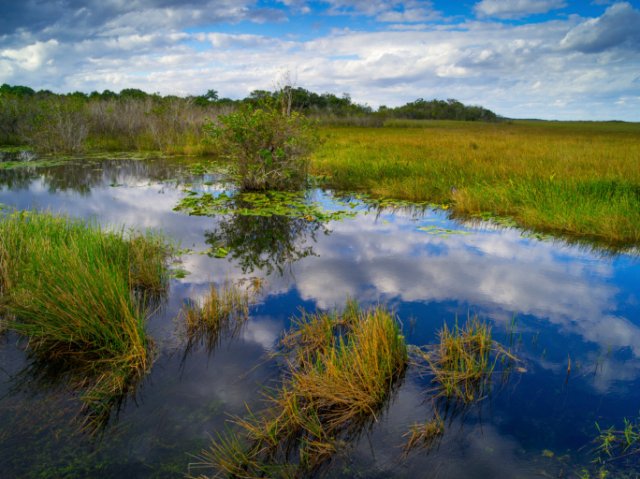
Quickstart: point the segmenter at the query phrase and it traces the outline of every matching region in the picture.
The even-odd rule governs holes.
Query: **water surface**
[[[180,258],[188,276],[172,280],[167,300],[150,318],[148,329],[156,344],[156,361],[134,397],[129,397],[97,438],[78,430],[79,401],[55,375],[34,371],[26,351],[12,333],[0,338],[0,470],[3,477],[182,477],[197,454],[224,425],[230,415],[245,413],[245,403],[259,410],[263,388],[277,384],[281,366],[269,356],[300,307],[307,310],[340,308],[350,296],[365,306],[384,303],[397,312],[409,344],[422,345],[434,342],[439,328],[476,314],[492,323],[496,339],[512,346],[523,361],[507,381],[497,381],[490,396],[471,408],[447,413],[445,435],[435,448],[403,457],[402,448],[410,425],[433,417],[429,380],[411,367],[377,421],[350,442],[322,473],[334,477],[434,477],[439,478],[574,477],[583,467],[594,471],[591,440],[598,434],[594,424],[622,426],[623,418],[637,418],[640,401],[640,264],[635,256],[607,254],[555,240],[538,241],[515,229],[498,228],[487,224],[464,224],[447,219],[446,212],[415,208],[377,211],[358,201],[348,207],[329,192],[311,191],[307,197],[329,210],[349,209],[357,215],[323,224],[287,217],[193,216],[173,210],[188,189],[218,193],[230,187],[217,175],[194,175],[188,167],[193,160],[76,160],[59,166],[0,170],[0,204],[19,209],[36,208],[99,221],[102,225],[158,230],[191,251]],[[224,336],[212,349],[200,344],[188,349],[177,318],[182,303],[204,296],[211,282],[237,281],[253,277],[264,278],[264,287],[243,329]],[[216,258],[206,254],[222,244],[234,246],[226,258]]]

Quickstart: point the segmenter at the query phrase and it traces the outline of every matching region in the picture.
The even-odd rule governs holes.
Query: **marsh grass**
[[[170,251],[158,237],[102,231],[96,224],[34,211],[8,213],[0,219],[0,252],[2,305],[6,313],[16,318],[10,324],[11,329],[27,338],[30,351],[42,361],[63,363],[76,372],[74,383],[78,388],[90,422],[106,415],[105,404],[109,404],[142,376],[151,364],[150,341],[145,332],[146,299],[166,287],[168,279],[166,261]]]
[[[460,326],[457,321],[452,329],[445,324],[438,334],[439,342],[429,347],[426,351],[418,350],[418,354],[426,361],[437,396],[461,401],[462,403],[469,404],[483,399],[489,391],[493,373],[497,365],[517,361],[516,357],[508,350],[492,339],[491,328],[487,323],[481,321],[476,317],[469,318],[464,325]]]
[[[312,158],[311,173],[326,177],[326,184],[335,190],[367,192],[379,198],[392,198],[448,205],[453,215],[465,218],[486,215],[512,218],[517,225],[537,232],[558,234],[568,238],[582,238],[599,244],[626,247],[640,244],[640,124],[611,123],[529,122],[524,121],[495,123],[438,121],[405,122],[410,128],[395,126],[378,129],[354,128],[324,128],[327,139]]]
[[[208,293],[201,299],[196,301],[190,300],[184,304],[180,314],[183,321],[185,335],[188,341],[187,351],[191,350],[196,343],[205,342],[208,351],[212,351],[217,344],[223,332],[230,331],[232,335],[236,334],[240,328],[249,318],[249,305],[261,288],[259,281],[253,283],[248,287],[243,287],[230,281],[226,281],[219,287],[211,283]]]
[[[343,314],[303,314],[283,339],[286,374],[281,386],[268,394],[266,411],[258,416],[249,411],[247,417],[234,420],[244,434],[227,433],[218,437],[209,450],[203,451],[201,467],[214,467],[214,477],[298,477],[306,472],[315,471],[345,445],[344,441],[354,437],[376,417],[388,398],[395,383],[403,376],[407,363],[407,349],[397,321],[388,311],[381,307],[363,311],[354,303],[350,303]]]

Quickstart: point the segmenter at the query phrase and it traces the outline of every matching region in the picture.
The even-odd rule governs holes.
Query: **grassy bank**
[[[640,124],[520,121],[500,123],[396,120],[382,129],[348,128],[324,129],[327,140],[314,157],[312,163],[312,173],[328,176],[328,186],[336,189],[365,191],[377,196],[450,204],[454,215],[470,216],[491,214],[512,217],[521,226],[539,231],[564,234],[572,237],[594,239],[614,246],[637,245],[640,241]]]
[[[130,384],[142,375],[150,365],[149,340],[145,332],[146,305],[151,297],[162,293],[166,287],[167,277],[166,261],[168,249],[159,238],[104,231],[94,224],[39,212],[17,212],[0,217],[0,306],[3,314],[11,318],[7,327],[28,338],[28,347],[36,361],[58,364],[62,370],[68,371],[72,383],[81,386],[81,397],[91,418],[104,419],[115,399],[124,393]]]

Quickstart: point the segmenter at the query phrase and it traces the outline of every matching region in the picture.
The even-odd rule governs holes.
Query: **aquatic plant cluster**
[[[311,222],[319,222],[336,221],[355,216],[356,212],[349,210],[326,211],[320,204],[308,200],[304,192],[280,191],[271,190],[263,192],[240,192],[233,194],[221,193],[215,196],[209,192],[200,194],[196,191],[188,191],[186,196],[180,200],[175,210],[198,216],[229,215],[229,214],[254,217],[269,217],[276,216],[300,219],[304,219]]]
[[[199,462],[191,465],[191,471],[213,468],[213,477],[299,477],[320,471],[326,463],[378,417],[410,363],[409,348],[402,334],[399,321],[388,309],[380,306],[363,310],[355,301],[350,301],[341,313],[302,313],[281,339],[278,357],[285,363],[282,384],[266,394],[266,408],[258,415],[249,410],[246,417],[233,419],[237,430],[219,434],[210,449],[203,451]],[[516,357],[492,340],[489,326],[473,317],[465,327],[449,330],[446,325],[440,333],[440,343],[429,348],[440,353],[430,353],[420,356],[421,350],[414,347],[416,361],[425,360],[437,391],[437,397],[467,405],[480,401],[486,397],[497,360],[503,357],[516,362]],[[405,455],[414,449],[431,447],[445,433],[445,425],[436,408],[432,420],[410,426],[404,450]]]
[[[160,237],[149,234],[104,231],[96,224],[34,211],[6,212],[0,219],[0,312],[6,319],[6,327],[28,339],[27,346],[34,360],[57,364],[62,371],[69,371],[69,381],[79,392],[85,408],[87,424],[91,427],[102,425],[108,418],[113,401],[120,401],[131,385],[143,376],[152,363],[151,341],[145,331],[146,315],[154,299],[164,294],[168,284],[167,259],[172,252]]]

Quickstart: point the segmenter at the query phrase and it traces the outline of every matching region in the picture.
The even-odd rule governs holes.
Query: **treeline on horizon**
[[[182,97],[171,95],[150,94],[139,89],[127,88],[117,93],[109,90],[60,94],[45,90],[37,91],[29,87],[4,84],[0,87],[0,145],[28,145],[42,153],[78,153],[88,150],[94,151],[157,150],[167,153],[192,154],[212,153],[204,139],[203,126],[207,120],[230,112],[244,104],[258,105],[274,99],[284,91],[290,99],[292,108],[326,125],[365,126],[381,126],[390,119],[483,121],[496,121],[500,118],[493,112],[480,106],[467,106],[456,100],[417,100],[398,107],[382,106],[376,110],[369,106],[353,102],[347,93],[340,96],[330,93],[319,94],[299,87],[285,87],[280,93],[257,89],[243,99],[220,98],[216,90],[209,90],[203,95]]]

